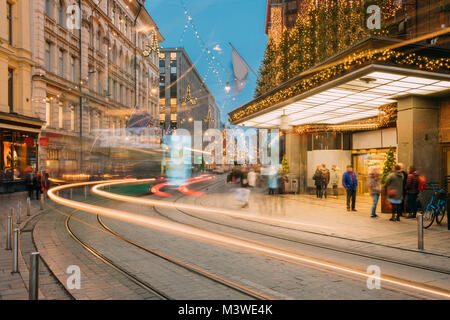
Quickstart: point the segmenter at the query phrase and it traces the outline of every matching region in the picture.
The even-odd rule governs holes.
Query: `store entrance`
[[[379,168],[381,173],[382,171],[388,149],[372,149],[368,150],[356,150],[352,151],[352,161],[355,171],[358,175],[358,182],[357,193],[363,195],[369,195],[370,193],[368,179],[370,168],[375,166]],[[396,153],[396,149],[394,149],[394,153]]]
[[[450,145],[446,145],[442,146],[442,185],[448,190],[450,190]]]

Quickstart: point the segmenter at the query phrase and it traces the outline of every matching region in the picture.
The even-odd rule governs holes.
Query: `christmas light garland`
[[[260,111],[284,101],[334,79],[339,77],[352,69],[359,68],[368,64],[376,62],[381,62],[384,64],[394,64],[400,66],[413,67],[417,69],[436,72],[437,71],[450,72],[450,58],[429,58],[425,56],[420,56],[413,53],[405,53],[392,50],[376,51],[378,50],[371,50],[360,53],[353,53],[345,62],[337,64],[322,70],[308,77],[299,80],[285,88],[280,89],[263,98],[257,99],[229,113],[229,118],[230,124],[254,113]]]

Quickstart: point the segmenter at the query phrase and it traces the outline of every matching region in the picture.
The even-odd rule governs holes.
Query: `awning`
[[[21,115],[14,113],[10,113],[0,112],[0,128],[22,131],[38,133],[41,131],[41,128],[44,123],[45,122],[39,119]]]
[[[284,122],[292,126],[317,123],[324,124],[335,124],[362,119],[378,115],[379,107],[394,102],[403,96],[412,95],[426,96],[443,95],[450,93],[450,75],[446,74],[382,65],[372,64],[315,88],[311,90],[270,107],[233,122],[233,124],[239,124],[250,127],[263,128],[272,128],[281,126],[281,116],[286,115]]]

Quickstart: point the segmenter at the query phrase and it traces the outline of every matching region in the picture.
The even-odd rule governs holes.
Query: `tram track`
[[[164,214],[154,206],[153,207],[155,212],[167,219],[180,223],[178,220],[172,218]],[[213,224],[217,224],[221,225],[225,227],[232,228],[236,229],[235,226],[219,223],[216,221],[212,221],[208,219],[202,219],[206,222]],[[371,256],[365,255],[365,257],[369,257],[373,259],[381,260],[393,263],[397,263],[398,262],[390,259],[378,259],[381,257]],[[210,231],[209,229],[201,228],[196,225],[191,224],[183,222],[182,224],[189,225],[201,230]],[[425,269],[420,266],[409,264],[401,263],[399,264],[406,265],[416,268]],[[176,210],[176,211],[189,216],[190,214],[181,210],[177,208],[171,208]],[[274,236],[269,234],[260,232],[260,234],[269,237]],[[177,197],[174,202],[180,201],[184,196]],[[241,227],[240,231],[253,232]],[[325,247],[325,249],[336,251],[335,248]],[[200,218],[193,215],[189,218],[199,219]],[[281,237],[282,240],[292,241],[292,239],[288,239]],[[208,184],[205,188],[211,188],[212,184]],[[442,270],[427,270],[430,271],[439,272]],[[414,286],[414,282],[409,282],[411,283],[410,287]],[[344,252],[348,254],[353,254],[353,252]],[[416,297],[418,295],[416,294],[409,293]],[[433,290],[433,287],[427,286],[432,290]],[[311,245],[310,243],[306,243],[306,245]],[[447,274],[445,269],[443,273]],[[395,279],[393,277],[394,281],[390,281],[395,283]],[[407,282],[404,282],[408,288]],[[396,291],[400,291],[401,290],[393,289]],[[276,226],[281,228],[283,226]],[[359,257],[362,255],[358,253]],[[281,260],[288,261],[288,260],[281,259]],[[423,289],[426,291],[428,289]]]
[[[177,208],[176,210],[189,217],[195,219],[225,227],[247,232],[289,242],[308,246],[346,254],[390,263],[418,269],[425,270],[441,274],[450,275],[450,270],[440,269],[422,265],[414,264],[392,259],[390,259],[378,256],[361,253],[354,251],[337,248],[291,238],[280,236],[270,233],[262,232],[225,223],[220,222],[193,214]],[[264,224],[264,223],[243,218],[233,216],[233,218],[257,224]],[[277,225],[269,225],[269,226],[283,229],[287,229],[295,231],[302,231],[294,228],[289,228]],[[160,210],[155,209],[161,215],[174,222],[180,222],[160,212]],[[173,201],[176,202],[187,196],[182,195]],[[343,240],[353,241],[353,239],[348,239],[344,237],[338,237]],[[200,228],[195,224],[187,224],[198,228]],[[397,249],[397,247],[390,247],[393,249]],[[377,245],[373,243],[369,243],[372,245]],[[446,258],[448,256],[442,256]]]
[[[212,281],[215,283],[233,290],[250,298],[258,300],[274,300],[269,296],[246,287],[209,272],[200,268],[184,262],[178,259],[171,257],[160,252],[149,248],[130,239],[125,237],[114,230],[104,222],[100,215],[97,214],[96,217],[99,224],[107,233],[114,237],[150,254],[188,271],[199,276]],[[74,231],[71,226],[71,221],[74,214],[79,210],[75,210],[68,215],[53,207],[53,210],[57,211],[67,216],[65,223],[66,230],[73,239],[84,249],[95,257],[111,267],[125,276],[140,287],[164,300],[174,300],[174,298],[158,289],[152,285],[136,276],[109,258],[80,238]],[[92,203],[101,202],[105,200],[99,200]]]

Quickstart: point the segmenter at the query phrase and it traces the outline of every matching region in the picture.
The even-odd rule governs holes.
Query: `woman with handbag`
[[[385,185],[387,191],[388,199],[392,206],[392,216],[390,221],[400,221],[400,217],[402,212],[403,192],[403,175],[401,171],[401,167],[399,165],[395,165],[391,174],[387,177]]]

